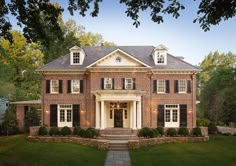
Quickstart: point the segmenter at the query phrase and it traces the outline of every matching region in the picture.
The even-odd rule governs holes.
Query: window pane
[[[71,84],[72,88],[72,93],[79,93],[80,91],[80,80],[72,80],[71,82],[72,86]]]
[[[131,78],[125,78],[125,89],[133,89],[133,79]]]
[[[165,122],[170,122],[170,110],[166,110],[165,113]]]
[[[60,122],[65,122],[65,110],[60,110]]]
[[[71,115],[72,111],[71,110],[67,110],[67,122],[71,122],[72,120],[71,116],[72,117]]]
[[[75,52],[74,54],[73,52],[73,63],[75,64],[79,64],[80,62],[80,53],[79,52]]]
[[[165,80],[157,80],[157,92],[165,93]]]
[[[125,119],[127,119],[127,110],[125,110]]]
[[[112,89],[112,78],[104,78],[104,89]]]
[[[178,83],[179,92],[187,92],[187,81],[185,80],[179,80]]]
[[[110,110],[110,118],[111,120],[113,115],[112,114],[112,110]]]
[[[172,115],[172,121],[174,122],[178,122],[178,111],[177,110],[173,110]]]
[[[165,59],[163,54],[162,53],[158,53],[157,56],[157,63],[165,63]]]
[[[57,80],[51,80],[51,93],[58,93],[59,91],[59,81]]]

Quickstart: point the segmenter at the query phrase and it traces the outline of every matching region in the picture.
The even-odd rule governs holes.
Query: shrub
[[[77,125],[75,128],[74,126],[73,134],[77,136],[79,136],[80,129]]]
[[[192,135],[195,136],[202,136],[201,129],[198,127],[194,128],[193,127]]]
[[[215,123],[213,122],[211,122],[208,126],[208,133],[211,134],[216,134],[217,132],[217,128]]]
[[[45,126],[41,126],[38,131],[38,135],[43,136],[48,134],[48,132]]]
[[[227,136],[231,136],[231,133],[222,133],[222,135]]]
[[[24,127],[26,132],[29,132],[29,127],[34,126],[39,126],[40,124],[40,117],[39,112],[35,107],[31,107],[29,111],[28,109],[25,113],[24,122]]]
[[[174,128],[168,128],[167,131],[167,135],[171,137],[178,135],[177,134],[176,129]]]
[[[71,130],[68,126],[64,126],[61,130],[61,133],[60,131],[61,135],[66,136],[71,134]]]
[[[179,128],[178,134],[181,136],[188,136],[189,135],[189,131],[188,128],[181,127],[183,128]]]
[[[59,131],[58,127],[51,127],[49,131],[49,135],[52,136],[60,135],[60,131]]]
[[[86,130],[85,130],[81,128],[79,128],[78,132],[78,136],[85,138],[86,136]]]
[[[158,127],[157,130],[162,137],[164,134],[164,128],[162,127]]]
[[[159,131],[156,129],[152,129],[153,133],[153,137],[150,138],[152,138],[160,136]]]
[[[87,130],[85,130],[85,137],[88,138],[93,138],[97,136],[98,135],[97,131],[93,128],[87,128]]]
[[[148,127],[145,127],[141,129],[138,134],[139,137],[149,137],[151,131],[150,130]]]
[[[201,126],[207,127],[209,124],[209,120],[205,118],[200,118],[199,120],[198,118],[196,122],[198,127]]]
[[[236,133],[235,133],[233,134],[232,135],[232,136],[236,136]]]

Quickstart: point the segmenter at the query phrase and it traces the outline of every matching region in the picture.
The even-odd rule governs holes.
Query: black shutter
[[[157,91],[157,80],[153,80],[153,93],[156,93]]]
[[[80,93],[83,93],[83,88],[84,90],[83,85],[83,80],[80,80]]]
[[[46,93],[50,93],[50,80],[46,80]]]
[[[181,106],[180,104],[180,127],[187,127],[187,105],[186,104],[182,104]]]
[[[50,126],[56,126],[57,128],[57,105],[55,104],[51,104],[50,107]]]
[[[67,93],[71,93],[71,80],[67,80]]]
[[[59,93],[63,93],[63,91],[62,87],[63,81],[61,80],[59,80]]]
[[[122,89],[125,89],[125,78],[122,78]]]
[[[73,127],[78,126],[80,126],[80,105],[76,104],[74,104],[73,107]]]
[[[113,77],[112,79],[112,88],[113,90],[115,86],[115,82]]]
[[[191,93],[191,81],[189,79],[187,82],[187,93]]]
[[[165,80],[165,83],[166,93],[170,93],[170,84],[169,80]]]
[[[135,91],[136,87],[136,81],[135,83],[136,79],[134,77],[133,79],[133,88]]]
[[[164,127],[164,105],[158,105],[158,116],[157,121],[158,119],[157,123],[157,127]]]
[[[101,89],[104,89],[104,78],[101,78]]]
[[[24,106],[24,112],[25,116],[28,110],[29,110],[29,106]]]
[[[174,92],[177,93],[178,93],[179,89],[178,91],[178,80],[174,80]]]

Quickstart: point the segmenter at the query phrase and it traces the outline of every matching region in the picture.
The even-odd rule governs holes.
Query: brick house
[[[149,46],[85,46],[82,48],[75,46],[70,49],[70,53],[55,60],[36,70],[42,74],[42,95],[41,99],[42,119],[42,125],[63,127],[66,126],[94,127],[101,130],[109,128],[127,128],[135,130],[144,127],[149,127],[156,128],[157,126],[168,127],[185,127],[192,128],[196,126],[196,75],[199,71],[198,68],[168,53],[168,49],[163,44],[157,47]]]

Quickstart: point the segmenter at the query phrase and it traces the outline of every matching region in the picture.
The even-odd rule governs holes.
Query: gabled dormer
[[[81,47],[75,46],[69,49],[70,51],[70,64],[73,65],[82,65],[85,57],[85,53],[84,53],[83,49],[79,48]]]
[[[155,65],[166,65],[167,63],[167,56],[168,48],[162,45],[158,45],[160,46],[157,46],[154,50],[152,54]]]

